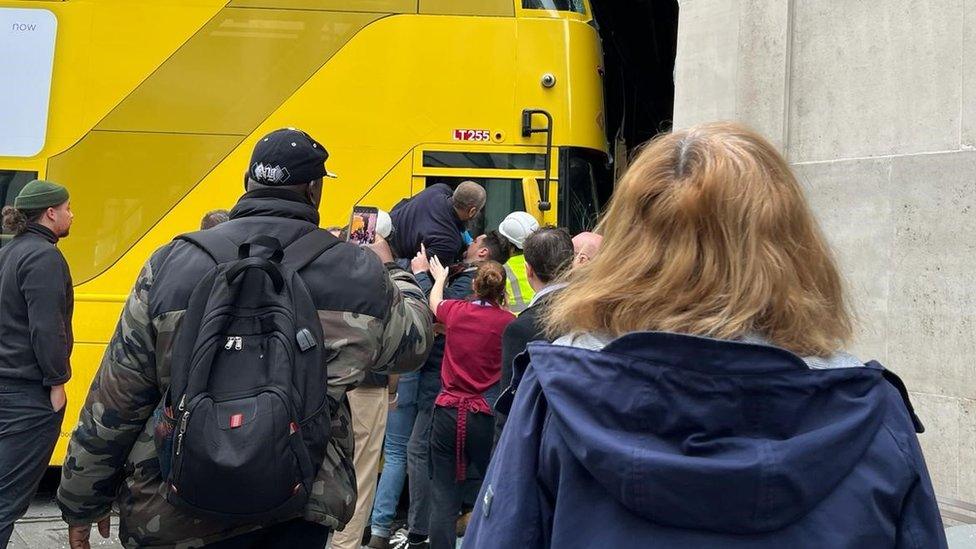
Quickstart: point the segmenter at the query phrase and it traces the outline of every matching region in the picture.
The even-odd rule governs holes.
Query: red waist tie
[[[466,462],[464,454],[468,413],[484,413],[492,416],[491,409],[482,395],[468,396],[462,397],[443,393],[435,400],[438,406],[457,409],[456,434],[456,471],[455,480],[460,483],[466,479]]]

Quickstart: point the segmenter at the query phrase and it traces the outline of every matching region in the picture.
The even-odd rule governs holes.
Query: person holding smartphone
[[[379,213],[378,208],[370,206],[362,206],[358,205],[353,208],[353,211],[348,229],[348,241],[360,245],[370,245],[375,243],[377,231],[377,224]]]

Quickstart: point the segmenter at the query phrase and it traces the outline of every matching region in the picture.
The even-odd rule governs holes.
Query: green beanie
[[[52,182],[40,180],[33,180],[24,186],[14,201],[14,207],[21,211],[32,210],[38,210],[61,205],[69,199],[69,194],[66,188],[62,186]]]

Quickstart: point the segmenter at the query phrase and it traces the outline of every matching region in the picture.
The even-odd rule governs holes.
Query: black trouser
[[[298,518],[258,530],[216,542],[204,547],[212,549],[300,549],[317,549],[324,548],[328,540],[330,529],[323,525],[311,522]]]
[[[431,436],[432,486],[429,536],[430,549],[454,549],[456,545],[456,523],[465,493],[471,490],[471,483],[481,483],[481,478],[457,482],[456,477],[457,409],[435,407]],[[475,468],[481,477],[486,471],[490,459],[494,429],[493,416],[477,413],[468,413],[463,458],[467,466]]]
[[[5,548],[13,531],[14,522],[26,512],[47,467],[59,435],[65,409],[55,413],[50,405],[50,390],[39,383],[0,381],[0,548]]]
[[[419,380],[417,399],[417,413],[413,429],[407,448],[407,463],[410,506],[408,516],[408,527],[410,533],[427,537],[429,530],[431,479],[431,471],[429,457],[434,402],[441,389],[440,368],[433,370],[421,370]]]

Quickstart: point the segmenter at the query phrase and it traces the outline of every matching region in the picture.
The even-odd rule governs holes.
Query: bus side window
[[[570,148],[561,152],[562,165],[561,188],[562,207],[559,211],[560,225],[567,227],[573,234],[591,230],[595,227],[602,206],[599,191],[601,183],[612,186],[612,182],[608,183],[602,180],[609,178],[609,173],[602,158],[590,151]]]
[[[583,0],[522,0],[522,5],[523,9],[539,9],[559,11],[568,11],[582,14],[586,12]]]
[[[27,183],[37,178],[37,172],[6,170],[0,170],[0,207],[4,207],[13,205],[15,198]],[[0,234],[0,246],[2,246],[12,235]]]

